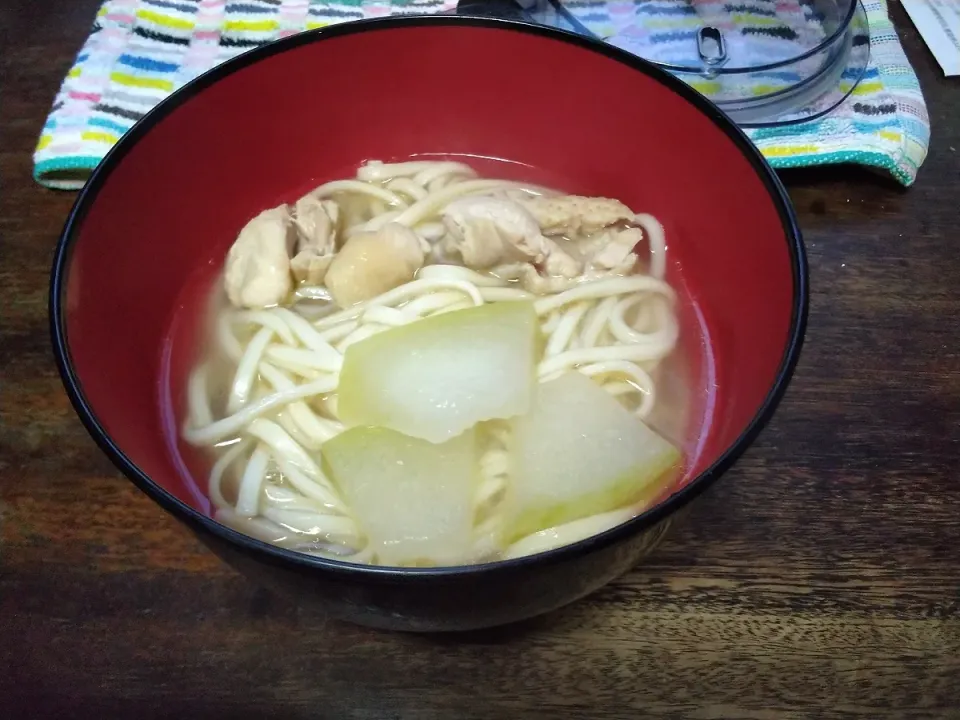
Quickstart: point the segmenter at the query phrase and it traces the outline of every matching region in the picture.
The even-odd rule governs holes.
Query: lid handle
[[[699,29],[696,36],[698,53],[704,68],[704,75],[713,76],[719,68],[727,62],[728,57],[723,34],[718,28],[711,26],[704,26]]]

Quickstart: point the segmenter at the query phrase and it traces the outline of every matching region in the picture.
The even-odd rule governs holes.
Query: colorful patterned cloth
[[[781,168],[842,163],[853,163],[884,169],[905,185],[911,185],[928,150],[930,132],[929,119],[918,80],[903,51],[887,11],[886,0],[863,0],[870,29],[870,64],[848,100],[822,119],[783,127],[746,130],[748,134],[774,167]],[[731,57],[738,51],[759,53],[757,60],[795,56],[821,42],[825,32],[810,4],[787,0],[564,0],[563,6],[592,33],[630,51],[632,39],[643,45],[646,56],[655,47],[655,60],[690,65],[691,38],[703,21],[727,31],[736,27],[739,33],[728,32],[728,44],[737,43],[740,34],[750,34],[749,42],[728,49]],[[797,77],[766,78],[767,83],[796,82]],[[762,92],[778,89],[767,85]],[[710,88],[699,88],[710,96]]]
[[[540,4],[532,16],[536,20],[586,34],[591,34],[637,55],[661,64],[699,68],[701,64],[697,39],[698,31],[704,27],[716,28],[723,33],[728,60],[724,67],[753,67],[787,61],[813,51],[827,39],[828,31],[824,24],[824,16],[807,0],[635,0],[631,2],[609,2],[569,0],[558,6],[581,24],[563,23],[564,15],[550,2]],[[822,54],[814,52],[813,56],[774,71],[726,75],[714,78],[691,74],[684,78],[696,89],[717,102],[767,95],[790,88],[822,67]],[[864,33],[864,45],[869,40]]]
[[[35,157],[35,180],[49,187],[79,189],[107,151],[136,120],[171,92],[207,69],[250,48],[307,29],[360,18],[451,11],[458,0],[226,0],[107,0],[99,11],[94,27],[60,90],[39,141]],[[909,186],[928,149],[929,123],[917,80],[902,51],[888,17],[884,0],[865,1],[871,27],[872,59],[866,76],[846,104],[824,120],[780,129],[750,130],[752,139],[776,167],[852,162],[883,168]],[[631,13],[652,0],[632,2],[573,1],[566,4],[578,18],[600,36],[609,36],[631,22]]]
[[[308,29],[319,28],[339,22],[392,15],[436,13],[456,9],[456,0],[151,0],[106,0],[98,12],[92,31],[60,89],[39,141],[34,159],[34,178],[45,186],[63,189],[78,189],[108,151],[139,118],[177,88],[216,65],[254,47]]]

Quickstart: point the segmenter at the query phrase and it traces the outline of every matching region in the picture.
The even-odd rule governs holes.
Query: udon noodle
[[[518,279],[455,264],[438,249],[448,231],[441,214],[452,201],[473,196],[551,197],[552,191],[520,183],[477,178],[471,168],[455,162],[409,162],[385,164],[372,162],[361,167],[355,178],[327,183],[310,193],[314,199],[336,201],[341,209],[339,241],[395,223],[411,228],[429,249],[427,262],[412,280],[350,307],[336,308],[326,287],[301,281],[286,304],[262,309],[241,309],[220,302],[213,315],[213,348],[189,376],[184,440],[213,451],[215,459],[207,483],[217,521],[269,543],[310,554],[360,563],[378,563],[377,557],[321,460],[320,447],[346,429],[338,414],[338,381],[347,347],[387,330],[465,308],[525,299],[533,301],[543,337],[536,377],[543,383],[572,370],[588,376],[640,418],[648,418],[657,406],[657,368],[675,348],[678,334],[674,292],[665,281],[666,251],[663,230],[653,216],[638,214],[628,221],[642,231],[641,256],[629,273],[557,278],[546,288],[526,288]],[[500,420],[483,424],[480,482],[475,496],[474,549],[463,563],[515,557],[561,546],[619,525],[645,508],[635,505],[593,515],[534,533],[504,546],[498,545],[505,491],[511,474],[508,424]]]

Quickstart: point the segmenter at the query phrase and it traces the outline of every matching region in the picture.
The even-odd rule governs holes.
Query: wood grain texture
[[[5,0],[0,8],[0,83],[0,519],[0,717],[256,717],[438,720],[442,718],[960,718],[960,226],[960,83],[945,80],[897,4],[894,17],[927,96],[935,134],[930,156],[911,190],[862,169],[831,168],[785,174],[809,249],[813,295],[806,347],[794,381],[772,423],[738,465],[675,529],[640,569],[584,602],[519,626],[455,637],[403,636],[332,623],[263,592],[226,568],[117,473],[85,434],[63,393],[49,350],[45,299],[52,248],[74,196],[41,189],[31,181],[31,152],[54,93],[87,31],[99,0]]]

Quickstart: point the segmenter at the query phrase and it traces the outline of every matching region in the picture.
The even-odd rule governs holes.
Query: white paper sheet
[[[902,4],[928,47],[947,76],[960,76],[960,0],[901,0]]]

